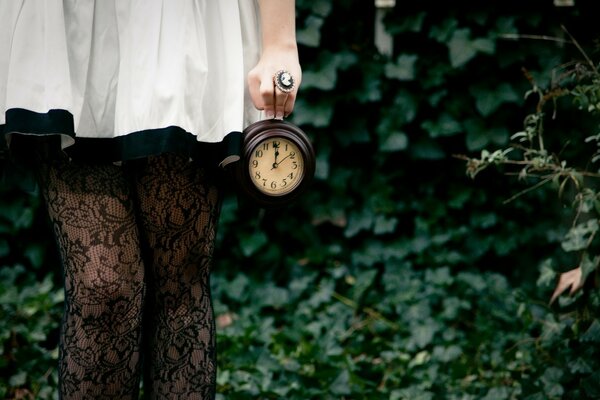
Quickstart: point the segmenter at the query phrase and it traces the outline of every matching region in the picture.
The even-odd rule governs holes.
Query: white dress
[[[3,133],[9,145],[15,134],[36,135],[61,135],[61,148],[86,157],[119,161],[170,151],[193,153],[196,144],[223,144],[230,134],[238,132],[261,117],[247,94],[246,74],[258,59],[260,48],[260,27],[256,0],[0,0],[0,140]]]

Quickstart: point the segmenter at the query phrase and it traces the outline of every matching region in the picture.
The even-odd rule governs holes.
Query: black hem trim
[[[20,156],[26,156],[28,151],[39,142],[46,146],[50,143],[56,148],[48,153],[60,152],[60,141],[58,135],[66,135],[72,137],[75,142],[63,150],[71,159],[89,162],[115,162],[132,160],[165,153],[174,153],[186,156],[206,166],[216,166],[224,164],[224,160],[238,159],[242,148],[242,132],[229,132],[221,142],[198,142],[196,136],[177,126],[144,130],[113,138],[91,138],[79,137],[75,134],[72,114],[66,110],[54,109],[43,114],[20,108],[6,110],[6,124],[0,126],[0,134],[13,134],[9,151],[17,150]]]
[[[19,108],[12,108],[5,111],[5,125],[0,125],[3,133],[18,133],[39,134],[43,135],[60,133],[68,136],[75,137],[73,118],[72,114],[68,111],[61,109],[54,109],[50,110],[46,113],[39,113],[25,109]]]

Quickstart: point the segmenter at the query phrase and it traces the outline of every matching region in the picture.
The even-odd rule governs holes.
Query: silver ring
[[[289,93],[294,89],[295,83],[294,79],[291,73],[286,70],[279,70],[274,76],[273,80],[275,84],[278,89],[285,93]]]

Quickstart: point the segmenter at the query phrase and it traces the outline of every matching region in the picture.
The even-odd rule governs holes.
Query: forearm
[[[272,50],[293,49],[297,48],[296,37],[295,14],[295,0],[259,0],[260,13],[261,17],[263,50],[268,52]]]
[[[259,0],[262,35],[262,52],[259,62],[248,74],[249,91],[254,104],[257,109],[264,110],[266,118],[276,118],[281,119],[290,114],[294,107],[296,96],[302,77],[302,71],[299,62],[298,46],[296,41],[295,10],[295,0]],[[294,84],[291,91],[284,92],[274,87],[274,77],[279,70],[286,70],[293,79]]]

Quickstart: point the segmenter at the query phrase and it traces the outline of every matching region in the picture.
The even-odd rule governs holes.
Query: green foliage
[[[57,330],[60,319],[60,305],[63,300],[62,290],[56,288],[49,274],[41,282],[31,278],[23,266],[18,265],[13,267],[3,267],[0,271],[0,341],[4,344],[0,351],[0,370],[7,381],[0,382],[0,394],[6,398],[22,398],[51,399],[56,387],[57,379],[56,373],[58,354],[55,342],[50,341],[48,336]]]
[[[533,87],[526,95],[538,95],[535,111],[525,117],[523,130],[513,135],[510,147],[493,151],[482,150],[480,158],[467,158],[467,172],[471,177],[475,177],[490,166],[516,168],[513,174],[530,183],[530,187],[511,197],[511,200],[546,185],[552,185],[558,194],[558,200],[570,205],[572,210],[572,221],[559,244],[565,252],[574,254],[575,266],[567,265],[552,266],[552,259],[547,259],[542,268],[538,286],[556,286],[549,303],[559,300],[558,319],[553,315],[546,318],[547,341],[553,353],[547,356],[556,365],[547,369],[541,378],[544,383],[543,395],[549,398],[561,398],[565,395],[570,398],[594,398],[600,395],[596,361],[600,355],[596,347],[586,342],[595,337],[597,329],[600,325],[598,297],[600,293],[600,255],[598,255],[596,235],[599,227],[600,209],[598,205],[599,194],[597,179],[600,178],[597,153],[589,153],[591,159],[581,162],[589,143],[597,141],[599,135],[583,136],[558,136],[553,143],[559,147],[554,150],[545,143],[549,135],[545,128],[553,122],[547,116],[549,107],[553,107],[555,114],[560,110],[559,100],[570,99],[579,110],[588,114],[583,117],[590,122],[595,134],[600,116],[600,109],[597,95],[600,91],[600,75],[594,62],[584,53],[584,61],[567,64],[569,69],[564,69],[559,80],[555,80],[547,90],[541,87],[529,76]],[[579,382],[581,387],[566,391],[559,381]],[[570,146],[584,151],[573,153],[563,151]],[[568,290],[571,297],[559,297]],[[572,39],[572,43],[581,50],[579,43]],[[562,368],[565,364],[569,367],[565,372]]]
[[[585,4],[560,9],[543,0],[530,5],[509,1],[487,5],[436,2],[400,3],[384,16],[385,27],[394,39],[394,52],[388,56],[379,53],[373,43],[374,2],[297,1],[303,80],[293,119],[312,137],[318,155],[314,187],[291,208],[262,212],[228,192],[224,202],[212,283],[218,325],[219,361],[218,386],[220,399],[509,399],[598,398],[599,293],[592,290],[579,291],[574,297],[560,296],[556,303],[548,304],[561,267],[584,261],[585,271],[597,271],[594,251],[585,258],[573,258],[596,232],[597,226],[582,219],[563,252],[561,244],[571,225],[564,222],[571,209],[557,201],[553,182],[506,202],[513,193],[531,188],[533,176],[514,182],[493,169],[483,168],[474,182],[464,175],[464,165],[452,154],[481,151],[485,163],[499,166],[517,150],[505,152],[512,132],[524,132],[513,139],[536,140],[537,119],[533,118],[523,127],[533,96],[523,97],[533,82],[522,75],[523,67],[536,80],[581,54],[575,47],[551,40],[511,40],[514,34],[554,35],[564,25],[587,46],[594,39],[595,15]],[[46,398],[55,388],[56,329],[62,305],[59,293],[58,265],[36,196],[25,196],[8,187],[0,192],[0,265],[3,332],[13,332],[2,343],[3,395],[8,398]],[[599,92],[586,84],[571,91],[579,100],[573,107],[560,108],[559,118],[544,124],[544,149],[560,148],[566,131],[572,140],[588,141],[586,146],[565,146],[564,155],[580,161],[598,155],[597,127],[581,117],[581,112],[598,106]],[[590,213],[598,203],[593,192],[582,192],[580,204]],[[563,190],[569,196],[579,179],[575,174]],[[553,160],[539,153],[534,162],[544,166]]]
[[[227,302],[217,304],[216,311],[221,317],[220,347],[226,350],[219,376],[219,386],[224,399],[258,398],[320,399],[343,397],[365,399],[405,398],[410,395],[459,397],[469,393],[480,399],[491,387],[502,386],[512,393],[520,394],[518,350],[513,347],[522,327],[513,323],[518,306],[505,278],[495,273],[452,273],[448,267],[417,272],[406,263],[389,263],[385,268],[352,272],[348,266],[335,267],[326,274],[313,273],[305,266],[298,266],[287,287],[274,287],[271,282],[249,281],[238,276],[230,280],[216,279],[217,297]],[[506,370],[502,364],[507,358],[514,362],[514,368]]]

